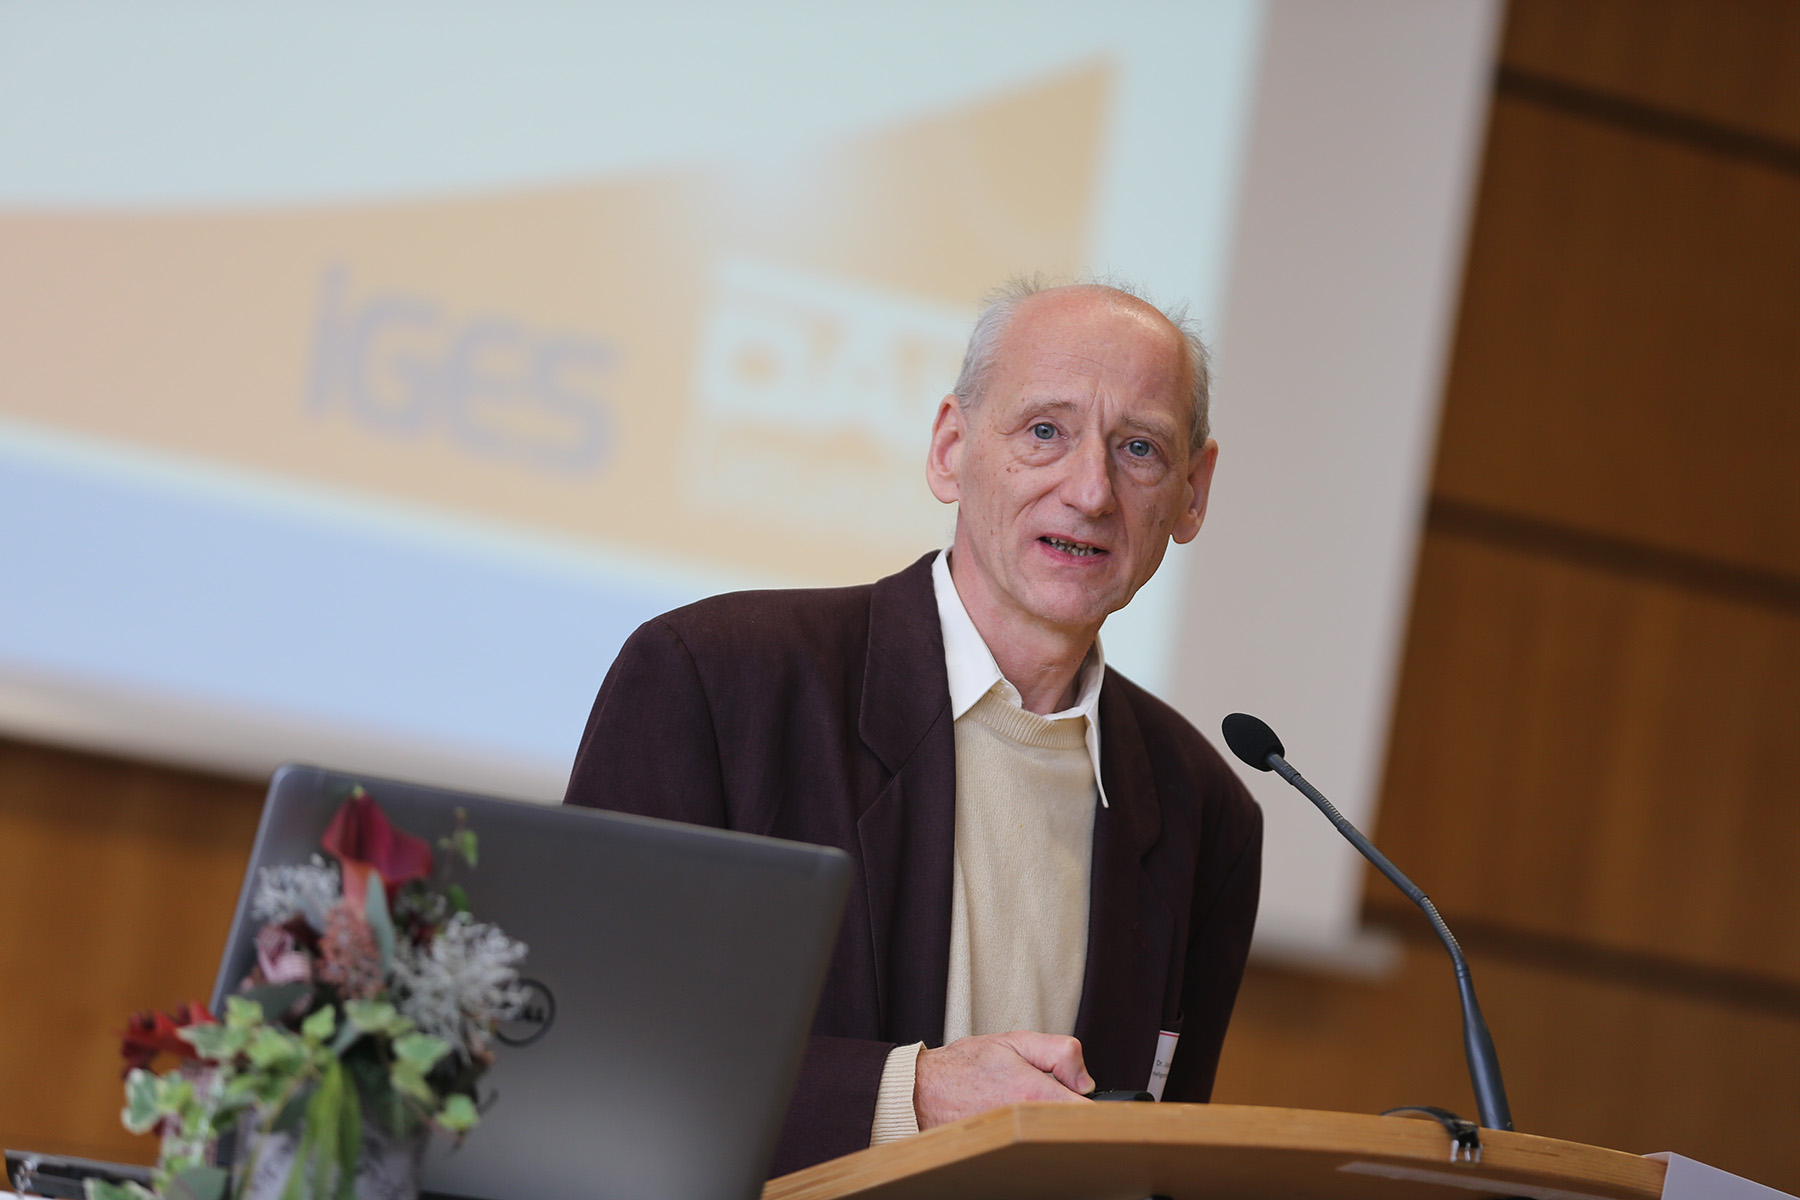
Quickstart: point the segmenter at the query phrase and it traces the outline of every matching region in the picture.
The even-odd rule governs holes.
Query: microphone
[[[1451,956],[1461,999],[1465,1050],[1482,1127],[1512,1131],[1513,1125],[1493,1042],[1479,1008],[1466,959],[1461,948],[1431,900],[1336,809],[1334,805],[1285,760],[1283,744],[1268,725],[1250,714],[1234,713],[1225,717],[1221,728],[1229,749],[1247,764],[1261,771],[1273,770],[1313,802],[1352,845],[1422,910]]]

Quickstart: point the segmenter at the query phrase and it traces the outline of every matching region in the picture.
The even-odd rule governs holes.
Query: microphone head
[[[1242,760],[1258,770],[1267,771],[1272,769],[1268,761],[1271,753],[1285,758],[1285,750],[1279,738],[1267,724],[1255,716],[1243,713],[1233,713],[1223,719],[1222,732],[1228,747]]]

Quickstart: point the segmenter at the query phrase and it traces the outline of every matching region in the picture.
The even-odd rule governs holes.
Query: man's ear
[[[1203,446],[1191,455],[1187,477],[1186,506],[1177,518],[1171,536],[1176,543],[1185,544],[1196,537],[1202,525],[1206,510],[1218,452],[1217,441],[1209,438]]]
[[[926,467],[927,482],[933,495],[942,503],[953,503],[960,499],[959,471],[962,452],[966,444],[966,417],[956,396],[952,394],[942,399],[934,420]]]

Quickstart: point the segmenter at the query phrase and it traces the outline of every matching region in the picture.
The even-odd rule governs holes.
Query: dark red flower
[[[145,1010],[133,1014],[121,1036],[121,1051],[128,1071],[134,1068],[153,1069],[153,1064],[159,1055],[170,1055],[179,1062],[197,1057],[194,1047],[179,1037],[179,1030],[192,1025],[217,1024],[216,1020],[202,1003],[191,1001],[178,1007],[173,1014]]]
[[[372,870],[382,878],[391,906],[396,891],[407,882],[428,877],[433,869],[433,854],[428,842],[394,827],[364,790],[358,786],[335,814],[320,841],[324,849],[339,859],[343,873],[344,895],[360,908],[366,898],[368,873]]]

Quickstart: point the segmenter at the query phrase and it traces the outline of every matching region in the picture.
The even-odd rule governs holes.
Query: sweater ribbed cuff
[[[889,1052],[880,1082],[871,1133],[870,1146],[876,1146],[902,1139],[919,1133],[914,1097],[917,1057],[924,1044],[920,1042],[898,1047]]]

